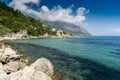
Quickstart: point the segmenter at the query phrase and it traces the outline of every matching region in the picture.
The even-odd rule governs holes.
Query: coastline
[[[33,63],[30,63],[30,60],[26,57],[18,52],[17,52],[14,50],[8,45],[4,44],[4,41],[17,40],[18,40],[18,39],[9,37],[10,38],[6,37],[0,37],[1,46],[0,51],[0,70],[1,68],[0,72],[3,72],[1,73],[0,74],[0,80],[2,79],[3,80],[26,80],[27,77],[29,79],[27,80],[31,80],[30,78],[31,78],[31,75],[33,79],[32,80],[37,80],[38,80],[39,77],[39,80],[56,80],[54,78],[54,77],[53,73],[54,75],[53,65],[48,59],[42,58],[41,58],[37,60]],[[37,66],[39,69],[36,70],[35,67]],[[29,39],[33,39],[31,38],[26,38]],[[22,39],[20,39],[20,40],[24,40]],[[22,74],[24,75],[19,75]],[[36,38],[38,38],[37,36]],[[24,76],[25,75],[27,76]],[[40,76],[37,76],[38,75]]]
[[[14,43],[14,41],[12,41],[10,42],[10,45],[12,45],[14,50],[18,50],[18,52],[20,52],[22,54],[26,56],[29,56],[30,59],[33,60],[33,62],[35,61],[42,56],[48,59],[54,64],[54,71],[56,71],[57,73],[55,73],[55,77],[56,75],[59,75],[57,76],[57,80],[59,78],[59,80],[62,80],[61,78],[64,76],[70,76],[71,77],[72,76],[73,77],[76,78],[80,76],[80,74],[82,73],[81,71],[85,72],[84,71],[83,68],[85,68],[85,70],[88,70],[89,71],[89,70],[91,71],[91,74],[90,73],[89,74],[85,74],[85,76],[89,76],[89,78],[87,80],[89,80],[89,78],[92,78],[94,76],[100,77],[101,80],[104,77],[104,79],[107,79],[108,77],[104,76],[104,73],[107,74],[110,77],[109,79],[111,78],[112,79],[114,80],[115,77],[117,77],[116,79],[118,79],[119,78],[119,75],[116,74],[116,76],[111,76],[109,73],[106,73],[106,72],[111,72],[111,75],[113,73],[115,74],[115,73],[119,73],[119,71],[115,71],[115,70],[113,70],[112,68],[110,68],[110,66],[104,65],[101,62],[98,61],[97,62],[95,60],[91,60],[88,58],[88,59],[85,59],[83,58],[82,60],[81,57],[76,57],[76,56],[69,56],[69,55],[66,55],[67,53],[65,53],[62,50],[60,50],[59,49],[57,50],[58,49],[52,48],[48,46],[48,47],[44,47],[44,45],[42,46],[41,43],[40,43],[40,45],[31,44],[31,43],[24,43],[24,40],[22,41],[23,43],[19,43],[19,42],[18,43],[16,42]],[[38,39],[39,42],[42,42],[43,44],[47,45],[47,43],[46,42],[49,42],[49,39],[45,39],[45,41],[43,39]],[[57,42],[55,41],[54,40],[56,40],[59,41],[62,40],[63,42],[64,40],[61,39],[50,39],[50,40],[53,40],[53,43],[56,44]],[[69,74],[64,74],[64,71],[69,73],[70,72],[72,74],[71,76]],[[60,73],[58,72],[59,71],[59,69],[61,70],[61,75],[60,74],[57,74],[57,73]],[[92,69],[99,70],[99,71],[95,72]],[[85,66],[80,67],[81,66],[81,64],[84,64]],[[80,71],[77,74],[73,72],[77,72],[77,71]],[[95,37],[92,37],[91,39],[95,39]],[[85,44],[86,46],[89,46],[89,44]],[[96,44],[96,48],[98,46],[99,47],[99,45]],[[94,73],[96,74],[99,73],[98,75],[94,75]],[[36,41],[37,39],[35,39],[36,43],[39,43]],[[69,48],[69,50],[72,50],[72,48]],[[100,38],[97,37],[99,41]],[[74,71],[72,71],[72,69],[75,69]],[[77,38],[77,39],[75,38],[76,40],[80,38]],[[80,39],[80,40],[84,40],[84,39]],[[80,79],[76,79],[76,80],[80,80]],[[54,63],[55,60],[56,64]],[[62,45],[62,46],[65,46],[65,45]],[[115,45],[112,45],[112,46],[115,46]],[[78,49],[77,46],[75,48],[77,48]],[[99,55],[101,52],[99,52]],[[57,62],[57,61],[60,61],[60,62]],[[87,65],[87,64],[90,64],[90,65]],[[89,67],[89,66],[92,66],[92,67]],[[63,71],[61,70],[63,68]],[[64,78],[63,80],[66,79]],[[87,39],[89,39],[89,37]],[[43,43],[42,41],[44,41]],[[54,43],[54,42],[56,42],[56,43]],[[61,53],[60,51],[62,51]],[[65,69],[63,67],[65,67]],[[93,74],[92,76],[91,74]],[[59,43],[62,44],[62,43]],[[107,46],[107,45],[104,45]],[[71,67],[68,67],[71,66]],[[55,68],[58,67],[58,68]],[[104,70],[104,71],[101,71]],[[79,48],[79,49],[81,49]],[[104,50],[102,49],[102,50]],[[49,52],[49,54],[48,53]],[[47,53],[45,54],[45,53]],[[57,54],[55,55],[55,54]],[[62,54],[64,54],[62,55]],[[57,56],[57,55],[59,55]],[[65,57],[65,56],[67,56]],[[76,63],[74,64],[74,63]],[[60,66],[60,65],[62,65]],[[80,70],[80,69],[82,69]],[[103,72],[101,73],[101,72]],[[82,76],[82,77],[84,77]],[[114,77],[112,78],[112,77]],[[86,37],[85,37],[86,38]],[[113,37],[112,37],[113,38]],[[71,38],[70,38],[71,39]],[[103,38],[104,39],[104,38]],[[116,38],[115,38],[116,39]],[[34,39],[33,39],[34,40]],[[113,39],[114,40],[114,39]],[[26,40],[25,40],[26,41]],[[31,40],[30,40],[31,41]],[[78,43],[78,42],[77,42]],[[45,44],[46,43],[46,44]],[[76,43],[75,43],[76,44]],[[93,43],[92,43],[93,44]],[[9,45],[9,44],[8,44]],[[59,45],[59,44],[58,44]],[[117,45],[117,44],[116,44]],[[101,49],[101,48],[100,48]],[[111,49],[111,48],[110,48]],[[54,55],[54,56],[53,56]],[[73,64],[72,63],[73,63]],[[87,67],[87,68],[86,67]],[[88,67],[89,67],[89,68]],[[58,71],[57,70],[58,70]],[[100,72],[100,73],[99,72]],[[73,76],[74,75],[74,76]],[[91,76],[90,76],[91,75]],[[61,76],[61,77],[60,76]],[[101,76],[101,77],[100,76]],[[60,78],[59,77],[60,77]],[[72,79],[71,80],[72,80]],[[73,79],[74,80],[74,79]],[[93,80],[94,80],[94,79]]]
[[[50,37],[50,36],[49,37],[43,37],[43,36],[40,36],[40,37],[29,37],[29,38],[22,38],[22,39],[19,38],[19,39],[16,38],[12,38],[12,37],[4,37],[4,38],[0,38],[0,40],[1,42],[12,41],[13,40],[37,39],[37,38],[53,38],[53,37]],[[61,72],[58,71],[57,72],[53,70],[53,65],[52,65],[52,69],[51,70],[53,71],[52,76],[50,76],[51,80],[56,80],[58,78],[60,79],[60,76],[64,76],[64,74]],[[15,49],[14,50],[15,52],[17,53],[17,55],[21,56],[21,58],[25,58],[23,60],[28,68],[30,66],[30,64],[34,64],[34,63],[29,63],[30,62],[30,59],[27,58],[26,56],[22,55],[20,53],[15,51]],[[58,37],[54,37],[54,39],[59,39]],[[68,38],[68,37],[62,37],[62,38]],[[69,36],[69,37],[72,37],[72,36]],[[22,70],[25,69],[23,68]],[[12,47],[10,47],[12,49]],[[52,64],[50,61],[48,60]],[[49,80],[48,78],[47,80]],[[19,71],[16,71],[19,72]],[[46,71],[46,72],[48,72]],[[60,38],[61,39],[61,38]],[[41,59],[41,58],[40,59]],[[36,62],[36,61],[35,61]],[[4,80],[4,79],[3,79]],[[11,79],[12,80],[12,79]],[[42,79],[41,80],[42,80]]]
[[[110,65],[107,65],[108,63],[105,62],[106,64],[105,66],[104,64],[104,61],[102,61],[100,62],[95,59],[92,60],[88,57],[87,59],[83,59],[85,58],[83,57],[82,61],[80,56],[76,57],[66,55],[64,54],[70,53],[66,51],[67,53],[65,53],[63,52],[64,51],[59,49],[61,48],[56,49],[58,45],[60,44],[63,48],[65,46],[66,48],[68,47],[68,49],[67,50],[71,51],[72,49],[72,48],[78,50],[82,48],[77,46],[76,47],[74,46],[71,48],[69,48],[70,44],[69,46],[62,45],[61,40],[63,43],[64,39],[35,39],[35,41],[37,44],[38,45],[34,44],[34,39],[32,40],[33,42],[31,43],[31,39],[29,44],[29,39],[27,44],[25,39],[25,42],[24,40],[19,43],[19,42],[14,44],[14,40],[12,44],[12,46],[19,51],[23,54],[27,56],[29,56],[29,58],[35,61],[36,60],[40,57],[43,56],[45,57],[54,63],[55,60],[56,64],[54,64],[54,67],[59,67],[56,69],[60,70],[58,69],[63,69],[63,73],[65,70],[65,72],[69,72],[73,75],[81,76],[79,75],[82,73],[81,70],[84,72],[83,68],[84,68],[89,71],[90,70],[91,74],[89,73],[88,75],[86,73],[85,76],[88,76],[90,77],[86,80],[89,80],[91,77],[93,80],[96,80],[92,78],[94,76],[99,77],[101,79],[105,79],[109,78],[110,80],[110,78],[114,80],[114,78],[119,79],[120,77],[120,75],[119,74],[115,76],[113,75],[114,76],[110,75],[113,73],[113,74],[118,73],[119,73],[119,70],[117,71],[111,68],[110,69]],[[115,45],[107,45],[102,44],[102,45],[102,47],[98,45],[101,45],[101,44],[98,44],[92,43],[90,45],[85,43],[84,45],[89,46],[92,44],[96,45],[95,47],[95,49],[92,45],[92,50],[94,48],[95,50],[96,53],[98,48],[101,51],[95,54],[99,54],[103,57],[105,56],[100,54],[102,53],[106,55],[106,53],[112,54],[111,53],[104,51],[106,52],[103,52],[103,48],[108,49],[108,47],[108,46],[112,46],[115,47]],[[75,38],[74,43],[76,39],[77,40],[75,44],[80,44],[81,42],[81,40],[85,40],[85,42],[89,43],[88,42],[89,39],[90,41],[90,43],[92,38],[92,40],[97,38],[98,39],[94,41],[96,41],[101,42],[101,38],[98,37],[94,38],[96,37],[89,38],[91,37],[86,38],[86,37],[84,38],[83,36],[83,39],[77,38]],[[87,50],[86,49],[85,47],[84,49],[81,50],[83,50],[87,53],[89,51],[91,51],[88,55],[92,57],[93,55],[92,56],[93,50],[92,52],[91,49]],[[57,44],[56,48],[52,47],[52,45],[44,47],[44,45],[50,45],[47,43],[52,43],[52,42],[49,41],[53,41],[53,43],[53,44]],[[110,39],[113,39],[113,41],[117,39],[120,39],[119,37],[117,38],[112,37],[110,38],[108,36],[107,40]],[[119,46],[120,45],[116,44],[116,48],[118,46],[119,49]],[[93,69],[97,70],[97,72],[94,72]],[[107,37],[103,37],[102,40],[106,38]],[[77,74],[73,72],[76,72],[79,71]],[[66,66],[66,69],[62,68]],[[114,66],[114,67],[118,67],[119,69],[119,66]],[[105,74],[109,76],[109,77],[103,75],[105,75]],[[32,52],[28,52],[31,50],[32,50]],[[77,52],[72,52],[73,54]],[[86,66],[83,66],[81,64],[83,64]],[[99,73],[100,74],[96,75],[95,74]],[[85,39],[88,39],[87,42]],[[110,71],[112,73],[110,74],[109,73]],[[57,60],[59,61],[61,62],[57,62]],[[111,62],[115,62],[115,63],[117,62],[113,61]],[[77,79],[75,80],[79,80],[81,79]],[[117,53],[117,50],[113,50],[116,51]],[[109,47],[111,49],[113,48]],[[75,69],[74,70],[74,71],[71,70]],[[72,40],[74,39],[73,37]],[[77,41],[79,40],[80,42]],[[37,43],[40,42],[39,44]],[[110,42],[105,42],[108,43]],[[114,54],[113,52],[112,55]],[[46,57],[49,56],[51,57]],[[98,58],[100,57],[95,57]],[[86,64],[91,64],[89,65]],[[57,41],[58,41],[58,42],[55,42]],[[61,42],[60,43],[58,43],[59,42]],[[71,42],[69,43],[71,44]],[[60,51],[61,51],[62,51],[61,53]],[[49,51],[49,55],[48,53]],[[57,55],[57,59],[56,57]],[[119,63],[117,64],[119,65]],[[83,67],[79,67],[81,66]],[[106,73],[107,71],[108,73]],[[92,74],[94,75],[90,75]],[[104,41],[103,42],[104,44]],[[88,49],[89,47],[87,48]],[[27,49],[24,49],[25,48]],[[108,57],[109,59],[109,56]],[[106,61],[106,58],[105,59]],[[72,67],[69,67],[70,66]],[[55,71],[55,68],[54,69]]]
[[[65,38],[72,37],[74,36],[70,36],[66,35],[68,36],[29,36],[25,38],[23,37],[18,38],[16,37],[6,37],[8,36],[4,37],[0,37],[0,43],[1,41],[5,41],[10,40],[8,41],[13,40],[20,40],[31,39],[44,38],[49,38],[58,39]]]

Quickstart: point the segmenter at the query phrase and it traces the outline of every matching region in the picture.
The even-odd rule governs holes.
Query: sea
[[[14,49],[28,58],[33,62],[38,59],[43,57],[48,59],[53,63],[55,74],[57,78],[56,80],[120,80],[120,36],[93,36],[81,37],[77,36],[79,37],[73,37],[58,39],[47,38],[43,38],[24,40],[18,40],[9,42],[6,44],[12,45],[12,46]]]

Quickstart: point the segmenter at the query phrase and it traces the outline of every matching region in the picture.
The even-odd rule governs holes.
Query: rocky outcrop
[[[36,70],[41,71],[50,76],[52,76],[54,71],[53,72],[53,67],[52,63],[48,60],[44,58],[41,58],[39,59],[35,62],[33,64],[32,63],[30,67],[34,67]]]
[[[0,80],[5,80],[7,76],[7,75],[3,68],[3,65],[0,61]]]
[[[27,65],[25,63],[18,61],[11,61],[5,65],[4,66],[4,71],[8,74],[15,72],[19,71],[17,70],[21,70]]]
[[[39,59],[35,62],[29,66],[26,66],[24,69],[17,72],[13,73],[7,76],[9,77],[6,77],[10,80],[27,80],[25,79],[30,80],[52,80],[51,77],[53,74],[53,67],[50,61],[44,58],[40,58],[42,59]]]
[[[16,53],[14,50],[8,47],[9,48],[1,49],[0,56],[0,80],[52,80],[52,78],[51,78],[54,72],[53,70],[53,66],[51,62],[48,60],[44,58],[41,58],[35,61],[35,62],[28,66],[29,65],[27,65],[23,62],[22,61],[21,56],[17,54]]]
[[[52,80],[51,77],[53,74],[53,67],[50,61],[44,58],[40,58],[42,59],[39,59],[35,62],[29,66],[27,66],[23,69],[10,74],[11,75],[7,75],[6,79],[13,80],[27,80],[25,79],[30,80]]]
[[[16,52],[10,48],[8,47],[9,48],[0,49],[1,50],[0,55],[0,62],[4,63],[8,63],[9,61],[13,61],[20,60],[20,56],[16,54]]]
[[[10,80],[27,80],[25,79],[30,80],[52,80],[50,77],[41,71],[38,71],[31,67],[26,67],[21,71],[19,71],[15,73],[13,73],[7,76],[9,77],[6,77]]]

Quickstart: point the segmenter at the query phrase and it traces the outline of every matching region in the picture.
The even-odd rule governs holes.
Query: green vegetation
[[[16,11],[12,8],[7,6],[2,2],[0,2],[0,35],[3,35],[7,33],[16,33],[20,31],[21,30],[27,30],[29,35],[33,36],[37,36],[44,35],[46,33],[48,33],[50,35],[55,35],[56,33],[57,32],[52,32],[52,27],[44,26],[43,23],[38,20],[35,19],[27,16],[25,16],[20,12],[17,10]]]

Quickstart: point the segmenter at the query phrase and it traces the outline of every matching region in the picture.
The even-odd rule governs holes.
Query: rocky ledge
[[[31,65],[27,65],[25,61],[21,56],[22,55],[18,55],[13,49],[9,47],[5,47],[3,46],[0,50],[0,80],[52,80],[52,77],[54,73],[53,68],[53,67],[52,63],[48,60],[44,58],[41,58],[37,60],[33,63]]]

